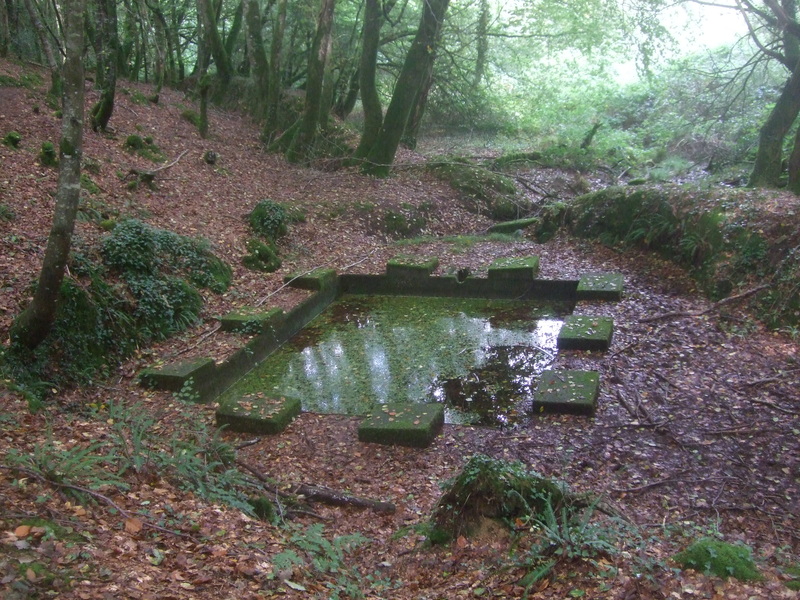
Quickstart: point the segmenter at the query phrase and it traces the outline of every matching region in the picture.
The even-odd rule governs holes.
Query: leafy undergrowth
[[[257,128],[242,117],[212,110],[208,142],[181,115],[189,103],[183,95],[163,88],[158,104],[131,104],[131,98],[151,95],[150,86],[126,83],[136,94],[120,94],[109,137],[86,132],[84,164],[94,186],[85,185],[77,234],[85,246],[98,247],[113,222],[137,222],[192,238],[203,237],[232,271],[230,287],[221,295],[203,289],[197,323],[175,336],[135,348],[131,357],[93,386],[58,389],[35,413],[8,381],[0,381],[0,594],[5,598],[49,597],[78,598],[393,598],[524,597],[549,598],[791,598],[798,560],[798,398],[799,348],[790,337],[768,331],[737,304],[714,307],[698,293],[696,282],[672,262],[633,247],[624,251],[555,234],[545,245],[521,236],[481,238],[491,221],[462,209],[454,190],[420,170],[404,170],[385,180],[367,179],[352,171],[324,172],[296,168],[261,151]],[[324,266],[347,272],[380,273],[391,256],[401,254],[440,257],[439,276],[466,268],[479,277],[496,258],[539,255],[544,278],[574,278],[585,272],[615,271],[625,275],[626,295],[620,303],[580,305],[579,313],[614,317],[615,337],[608,354],[559,353],[557,368],[599,370],[602,384],[596,417],[537,416],[510,431],[448,425],[427,450],[357,443],[358,418],[304,413],[280,435],[257,440],[212,429],[214,405],[192,405],[186,395],[144,390],[135,383],[142,367],[206,355],[221,361],[245,343],[248,336],[218,332],[215,316],[248,306],[291,308],[307,293],[282,287],[285,275]],[[4,342],[13,316],[25,302],[50,227],[56,171],[38,163],[41,142],[57,139],[60,124],[38,87],[2,88],[4,125],[21,135],[17,148],[0,145],[0,328]],[[427,545],[428,522],[443,494],[440,484],[461,472],[468,458],[479,453],[565,483],[579,497],[593,499],[565,517],[558,505],[532,519],[523,513],[510,520],[511,529],[490,527],[439,546]],[[283,265],[271,275],[250,270],[242,262],[253,234],[246,217],[264,197],[307,214],[276,242]],[[672,556],[706,537],[749,546],[764,581],[742,582],[679,568]],[[395,513],[310,501],[297,506],[285,498],[304,482],[396,505]],[[154,138],[171,168],[156,173],[152,188],[127,186],[131,169],[151,171],[154,163],[123,148],[124,139],[133,134]],[[394,246],[390,232],[376,226],[388,213],[425,215],[416,239]],[[19,80],[25,73],[19,65],[0,61],[0,74]],[[783,195],[777,194],[758,204],[780,213]],[[201,158],[210,149],[219,157],[213,166]],[[254,496],[261,497],[255,517],[247,512]],[[538,186],[562,176],[550,170]],[[405,154],[400,160],[419,163],[421,157]],[[568,172],[560,190],[575,180]]]

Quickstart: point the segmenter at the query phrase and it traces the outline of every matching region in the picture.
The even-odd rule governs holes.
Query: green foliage
[[[744,581],[757,581],[763,579],[752,559],[752,553],[750,548],[742,544],[732,544],[710,537],[704,537],[694,542],[685,550],[674,556],[674,560],[684,568],[690,568],[705,574],[712,574],[724,578],[732,577]]]
[[[22,137],[17,131],[9,131],[2,139],[2,143],[7,146],[14,149],[18,148],[21,141]]]
[[[182,278],[167,275],[159,277],[133,275],[126,278],[128,288],[136,300],[134,316],[141,328],[141,335],[149,339],[164,339],[193,325],[197,320],[203,303],[202,298],[195,288]]]
[[[451,540],[463,534],[469,535],[481,518],[492,518],[511,524],[517,519],[528,518],[531,514],[543,511],[548,504],[559,507],[566,497],[567,491],[563,484],[546,478],[530,470],[519,461],[507,461],[476,454],[469,459],[458,476],[444,484],[445,492],[438,502],[431,518],[432,527],[431,542],[438,543]]]
[[[269,273],[275,271],[281,267],[281,261],[278,255],[277,250],[271,242],[263,242],[258,239],[251,239],[246,242],[246,247],[249,253],[242,258],[243,264],[247,267],[251,269]]]
[[[133,152],[145,158],[154,162],[162,162],[165,158],[161,150],[154,142],[153,138],[149,136],[143,138],[135,133],[127,137],[124,144],[124,148],[130,152]]]
[[[16,215],[12,208],[11,208],[5,204],[0,203],[0,221],[4,221],[9,222],[13,221],[16,217]]]
[[[185,120],[193,125],[199,129],[201,124],[201,116],[195,111],[191,109],[187,109],[181,112],[181,118]]]
[[[420,232],[427,223],[425,217],[421,215],[415,215],[408,217],[402,212],[387,210],[383,216],[383,228],[386,233],[393,237],[403,238]]]
[[[42,165],[54,167],[58,165],[58,156],[54,144],[48,141],[42,143],[39,155],[39,159]]]
[[[281,204],[268,199],[259,202],[249,215],[248,220],[253,231],[258,235],[273,242],[288,233],[288,227],[290,220],[289,214],[285,206]]]
[[[0,87],[22,87],[33,90],[39,88],[43,83],[42,77],[32,71],[26,71],[17,78],[7,75],[0,75]]]
[[[331,541],[324,536],[324,525],[314,524],[304,528],[292,525],[289,540],[290,548],[272,556],[273,570],[273,578],[284,572],[291,572],[297,568],[303,569],[316,580],[323,580],[329,591],[329,598],[363,598],[362,584],[364,579],[358,571],[347,564],[347,556],[369,540],[359,533],[334,537]],[[304,590],[303,586],[295,583],[293,587],[299,591]]]
[[[96,194],[100,193],[100,189],[91,178],[87,173],[82,173],[80,179],[81,184],[81,188],[85,190],[91,194]]]

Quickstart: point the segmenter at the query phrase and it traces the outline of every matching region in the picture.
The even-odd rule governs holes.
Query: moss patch
[[[220,318],[221,330],[228,332],[259,333],[284,314],[283,310],[278,308],[274,308],[264,311],[254,308],[244,308],[237,311],[233,311]]]
[[[416,404],[394,403],[396,404],[386,404],[374,410],[361,424],[358,431],[358,441],[394,445],[400,445],[416,447],[427,447],[441,430],[444,422],[444,406],[438,403]]]
[[[498,259],[493,262],[488,269],[488,277],[490,281],[533,281],[539,273],[539,257],[535,256],[528,257],[510,257]]]
[[[301,402],[298,398],[284,397],[270,397],[260,392],[249,394],[222,404],[216,413],[216,421],[218,426],[227,426],[231,431],[264,434],[276,434],[282,432],[301,411]]]
[[[558,349],[581,350],[607,350],[610,346],[613,334],[613,319],[609,317],[598,317],[571,315],[566,318],[558,336],[557,345]]]
[[[388,261],[386,267],[386,276],[400,280],[414,280],[423,279],[429,277],[438,266],[439,262],[438,257],[420,257],[401,255],[393,258]]]
[[[692,544],[684,551],[674,556],[674,560],[684,568],[690,568],[705,574],[712,574],[723,578],[732,577],[744,581],[756,581],[764,579],[753,561],[750,548],[744,545],[727,543],[713,538],[706,537],[698,540]]]
[[[538,224],[541,220],[537,218],[527,218],[525,219],[519,219],[495,224],[488,228],[489,233],[497,233],[512,234],[516,232]]]
[[[624,283],[624,279],[621,274],[613,273],[605,274],[589,274],[581,276],[577,289],[577,300],[602,300],[617,301],[621,300]]]
[[[592,416],[595,412],[597,399],[599,392],[599,374],[594,371],[566,370],[548,370],[543,372],[534,395],[532,410],[534,414],[545,414],[549,413],[572,414]]]

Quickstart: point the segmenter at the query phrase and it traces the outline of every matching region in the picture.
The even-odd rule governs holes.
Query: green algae
[[[445,403],[447,422],[514,425],[517,415],[525,415],[531,403],[531,383],[554,359],[560,318],[570,307],[503,300],[369,296],[344,296],[228,391],[220,401],[253,393],[301,398],[304,411],[356,415],[365,415],[387,403]],[[455,379],[471,383],[452,393],[447,390]],[[486,387],[475,386],[475,381],[486,382]]]

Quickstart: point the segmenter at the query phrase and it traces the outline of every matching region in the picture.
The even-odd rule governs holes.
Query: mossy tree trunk
[[[42,51],[44,55],[51,74],[51,86],[49,93],[56,97],[61,97],[62,93],[62,84],[61,67],[58,61],[47,31],[42,21],[38,7],[35,4],[34,0],[24,0],[25,6],[31,20],[32,25],[37,35]]]
[[[244,13],[244,4],[245,0],[240,0],[234,13],[234,19],[230,27],[230,31],[225,39],[224,45],[226,54],[229,58],[233,56],[242,29]],[[233,63],[229,64],[233,72]]]
[[[796,133],[793,149],[789,159],[788,166],[789,175],[788,188],[797,195],[800,195],[800,126]]]
[[[291,162],[297,162],[313,157],[315,141],[319,131],[323,110],[327,113],[329,107],[323,103],[326,69],[332,45],[332,32],[335,0],[320,0],[320,9],[315,33],[309,53],[306,89],[305,104],[300,126],[296,135],[286,155],[287,159]]]
[[[97,79],[100,89],[100,98],[91,110],[91,126],[94,131],[101,129],[105,131],[113,112],[115,96],[117,73],[117,55],[119,48],[117,25],[116,0],[97,0],[98,35],[97,40]]]
[[[266,116],[263,134],[264,141],[270,142],[279,128],[279,111],[282,86],[281,70],[283,43],[286,24],[287,6],[287,0],[278,0],[272,35],[270,51],[268,84],[266,108]]]
[[[424,4],[420,25],[407,55],[402,69],[395,86],[392,97],[376,141],[368,153],[363,168],[364,172],[379,176],[387,176],[410,116],[416,105],[419,93],[422,88],[431,65],[435,58],[435,51],[445,14],[450,0],[426,0]]]
[[[229,57],[217,27],[217,20],[213,5],[211,0],[197,0],[197,9],[202,31],[202,36],[205,43],[205,47],[210,53],[213,58],[217,71],[217,75],[223,86],[226,86],[232,77],[232,69]]]
[[[426,107],[430,90],[433,84],[433,63],[431,62],[426,73],[421,87],[416,98],[403,135],[401,141],[405,147],[412,149],[416,148],[419,132]]]
[[[355,158],[364,158],[377,140],[383,120],[382,107],[376,85],[377,58],[380,42],[380,32],[384,19],[380,0],[366,0],[362,39],[362,49],[359,67],[359,83],[364,119],[363,131],[355,154]]]
[[[0,57],[6,57],[8,54],[10,46],[9,12],[9,4],[4,0],[0,0]]]
[[[760,131],[758,148],[754,167],[749,180],[749,185],[753,187],[773,187],[777,186],[782,170],[783,148],[784,139],[800,112],[800,62],[797,62],[792,73],[784,87],[770,114]]]
[[[265,49],[262,33],[262,19],[258,0],[247,0],[245,8],[246,36],[248,55],[251,65],[251,73],[256,85],[259,107],[265,107],[269,88],[269,64]]]
[[[63,75],[63,111],[58,184],[54,217],[36,290],[32,302],[16,319],[11,328],[12,343],[28,349],[34,349],[46,338],[54,322],[61,286],[64,278],[80,196],[80,175],[84,110],[84,71],[82,59],[84,40],[84,0],[65,0],[65,59]]]

